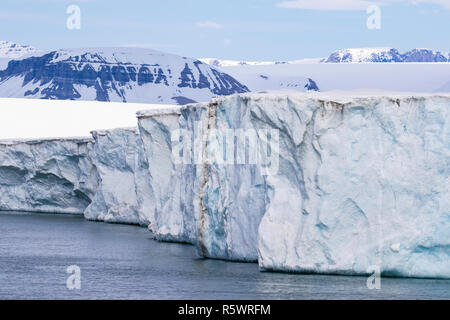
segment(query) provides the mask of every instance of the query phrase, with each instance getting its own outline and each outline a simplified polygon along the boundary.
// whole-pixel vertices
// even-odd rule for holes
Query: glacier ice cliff
[[[242,114],[241,97],[236,96],[226,100],[217,100],[208,105],[200,105],[183,107],[180,127],[186,131],[192,133],[191,142],[187,144],[191,150],[189,164],[183,167],[186,172],[182,176],[191,178],[192,192],[185,194],[187,200],[197,224],[197,237],[195,243],[199,253],[204,257],[239,261],[257,261],[257,251],[258,227],[265,210],[266,192],[264,180],[256,165],[237,161],[239,150],[235,147],[240,139],[245,139],[245,130],[253,127],[246,114]],[[225,146],[224,138],[233,139],[232,146]],[[228,160],[223,152],[224,147],[228,148]],[[233,129],[243,130],[240,137]],[[243,156],[245,158],[245,149]]]
[[[450,220],[449,167],[450,143],[448,127],[450,96],[407,97],[347,97],[335,98],[324,95],[264,95],[260,94],[219,100],[216,113],[227,119],[226,123],[243,120],[259,128],[267,127],[279,130],[279,158],[278,173],[264,177],[264,183],[257,184],[264,191],[253,195],[253,200],[267,205],[262,210],[255,206],[248,206],[245,210],[246,215],[256,218],[264,215],[259,228],[258,252],[260,267],[265,270],[350,274],[368,274],[371,266],[378,266],[385,275],[417,277],[450,277]],[[240,212],[227,205],[220,212],[238,216]],[[252,229],[251,225],[241,224],[243,230]],[[252,168],[248,167],[249,176],[254,179],[260,176],[250,174]],[[226,175],[227,167],[222,167],[221,173]],[[252,188],[245,185],[246,192]],[[239,127],[244,124],[233,122]]]
[[[156,239],[163,241],[194,243],[196,239],[197,225],[197,220],[194,215],[192,197],[197,180],[192,176],[196,169],[195,165],[185,165],[176,161],[172,155],[174,134],[182,127],[181,108],[175,106],[138,112],[138,125],[143,148],[140,149],[142,157],[148,164],[149,179],[147,180],[154,204],[149,228],[153,233]]]
[[[450,96],[395,96],[333,97],[322,94],[311,95],[295,94],[244,94],[215,100],[207,106],[203,106],[202,119],[204,157],[200,166],[200,188],[194,188],[194,215],[198,228],[196,245],[204,257],[249,261],[258,259],[261,269],[265,270],[349,274],[367,274],[372,266],[379,267],[384,275],[416,277],[450,277],[449,156],[448,110]],[[227,129],[240,130],[275,130],[279,132],[277,169],[275,173],[265,175],[258,164],[225,164],[210,158],[224,145],[214,146],[208,132],[219,132],[218,140],[222,142]],[[198,106],[182,107],[181,128],[198,118]]]
[[[98,183],[90,158],[93,142],[91,138],[63,138],[59,139],[49,139],[6,141],[0,141],[0,210],[59,213],[82,214],[94,196]]]
[[[65,213],[84,213],[87,219],[148,226],[157,240],[192,243],[202,257],[239,261],[258,262],[261,270],[355,275],[370,274],[374,267],[391,276],[450,278],[450,202],[448,169],[450,164],[449,95],[361,95],[273,92],[214,98],[211,103],[157,108],[138,112],[137,128],[92,131],[93,138],[0,142],[0,210],[18,210]]]
[[[91,157],[99,178],[99,184],[92,202],[86,209],[84,214],[87,219],[106,222],[136,224],[145,226],[149,224],[153,210],[153,201],[150,186],[148,182],[148,165],[147,160],[139,156],[143,154],[138,150],[142,147],[137,128],[119,128],[111,130],[92,131],[92,135],[95,141]]]

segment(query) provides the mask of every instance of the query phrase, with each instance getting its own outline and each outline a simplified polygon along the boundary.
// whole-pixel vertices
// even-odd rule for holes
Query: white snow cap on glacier
[[[144,104],[83,101],[67,101],[28,99],[20,99],[0,98],[0,139],[4,140],[9,139],[32,139],[37,138],[60,137],[89,136],[91,131],[97,129],[110,129],[122,127],[137,127],[136,113],[138,110],[149,109],[159,109],[173,106]]]

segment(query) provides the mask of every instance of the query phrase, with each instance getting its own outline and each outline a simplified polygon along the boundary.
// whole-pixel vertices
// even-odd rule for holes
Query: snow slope
[[[449,93],[450,91],[450,81],[449,81],[442,86],[437,89],[436,92],[442,92]]]
[[[39,56],[27,57],[23,59],[10,61],[7,68],[0,72],[0,96],[4,97],[70,100],[88,100],[126,102],[172,104],[184,104],[197,101],[208,101],[212,96],[248,92],[246,87],[228,75],[213,68],[197,60],[165,53],[148,49],[132,48],[91,48],[89,49],[68,49],[49,52]]]
[[[265,76],[271,79],[282,79],[309,78],[314,80],[321,92],[337,90],[353,91],[357,90],[388,91],[424,93],[434,92],[449,80],[450,68],[450,63],[336,63],[307,63],[303,64],[291,64],[281,65],[225,67],[220,69],[247,84],[249,88],[259,91],[258,86],[262,82],[261,75]],[[274,84],[282,83],[282,81],[275,81]]]
[[[323,58],[304,59],[291,61],[244,61],[228,60],[212,58],[200,58],[199,60],[214,67],[218,67],[219,68],[224,67],[247,66],[262,66],[267,65],[288,64],[314,63],[324,62],[327,59]]]

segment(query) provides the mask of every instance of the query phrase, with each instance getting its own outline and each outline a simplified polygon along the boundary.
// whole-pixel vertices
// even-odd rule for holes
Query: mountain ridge
[[[259,66],[264,66],[281,64],[324,63],[405,63],[423,63],[450,62],[450,52],[443,52],[425,48],[418,48],[412,49],[404,53],[400,53],[397,49],[390,47],[368,47],[366,48],[352,48],[336,50],[329,55],[328,58],[310,58],[288,61],[257,61],[231,60],[212,58],[200,58],[201,61],[215,67]]]
[[[9,61],[6,69],[0,71],[0,97],[22,97],[46,99],[111,101],[180,104],[188,102],[207,101],[215,95],[227,95],[248,92],[248,88],[232,77],[203,63],[198,60],[165,53],[151,49],[133,48],[83,48],[79,49],[64,49],[47,52],[42,54]]]

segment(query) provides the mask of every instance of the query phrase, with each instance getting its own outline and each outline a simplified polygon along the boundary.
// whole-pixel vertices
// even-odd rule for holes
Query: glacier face
[[[208,106],[203,106],[203,140],[207,155],[203,160],[198,178],[202,178],[200,187],[194,190],[195,216],[198,225],[197,248],[204,257],[244,261],[258,260],[262,270],[350,274],[367,274],[372,266],[379,267],[384,275],[419,277],[450,277],[449,209],[448,170],[449,158],[448,107],[450,100],[449,96],[333,97],[322,95],[292,94],[250,94],[216,99]],[[219,129],[276,129],[279,133],[279,163],[275,174],[262,175],[257,165],[226,165],[208,158],[219,150],[212,145],[208,136],[210,131],[226,132]],[[183,107],[181,126],[185,126],[197,116],[199,107]]]
[[[192,198],[187,202],[193,204],[192,208],[197,224],[197,238],[195,244],[200,255],[204,257],[237,261],[257,261],[257,252],[258,226],[264,212],[265,205],[264,180],[256,165],[245,161],[246,157],[238,148],[238,144],[246,139],[245,130],[254,128],[249,120],[249,114],[242,113],[241,97],[231,97],[223,102],[214,101],[208,105],[200,105],[183,107],[181,126],[188,132],[192,132],[191,155],[191,163],[196,165],[190,165],[183,167],[190,171],[190,175],[186,173],[182,176],[191,177],[194,192],[186,195]],[[234,142],[222,143],[228,134]],[[243,130],[240,134],[235,129]],[[227,150],[224,154],[223,149]]]
[[[111,130],[93,131],[92,134],[95,141],[91,157],[99,178],[99,184],[92,202],[84,212],[85,217],[90,220],[102,221],[114,223],[121,223],[136,224],[145,226],[149,224],[152,217],[153,207],[153,199],[147,182],[148,176],[148,163],[140,155],[139,149],[142,145],[136,128],[120,128]]]
[[[165,241],[195,243],[197,228],[194,213],[192,209],[193,201],[192,194],[198,180],[194,179],[192,175],[196,170],[195,166],[186,166],[182,163],[176,161],[172,155],[174,133],[181,128],[181,107],[171,107],[138,112],[138,125],[143,147],[141,150],[143,159],[147,160],[149,177],[148,181],[154,201],[154,209],[149,227],[157,240]]]
[[[49,139],[10,141],[0,141],[0,210],[59,213],[82,214],[93,198],[98,184],[95,173],[95,169],[90,160],[90,154],[93,144],[91,138],[67,138],[63,139]]]
[[[367,274],[370,266],[378,266],[385,275],[417,277],[450,277],[450,246],[449,177],[448,172],[450,148],[448,126],[450,97],[389,97],[326,99],[306,99],[302,97],[259,97],[252,98],[248,108],[256,122],[278,127],[280,131],[280,161],[278,175],[266,177],[270,199],[259,229],[259,264],[263,270],[351,274]]]
[[[91,132],[94,139],[47,139],[32,141],[0,142],[0,210],[8,210],[68,213],[84,213],[87,219],[148,226],[157,240],[193,243],[203,257],[239,261],[258,261],[262,270],[348,274],[368,274],[371,267],[379,267],[383,274],[395,276],[450,278],[450,205],[449,184],[450,143],[448,127],[450,95],[430,95],[348,96],[344,94],[292,93],[246,94],[216,98],[210,104],[164,107],[138,112],[138,127]]]

